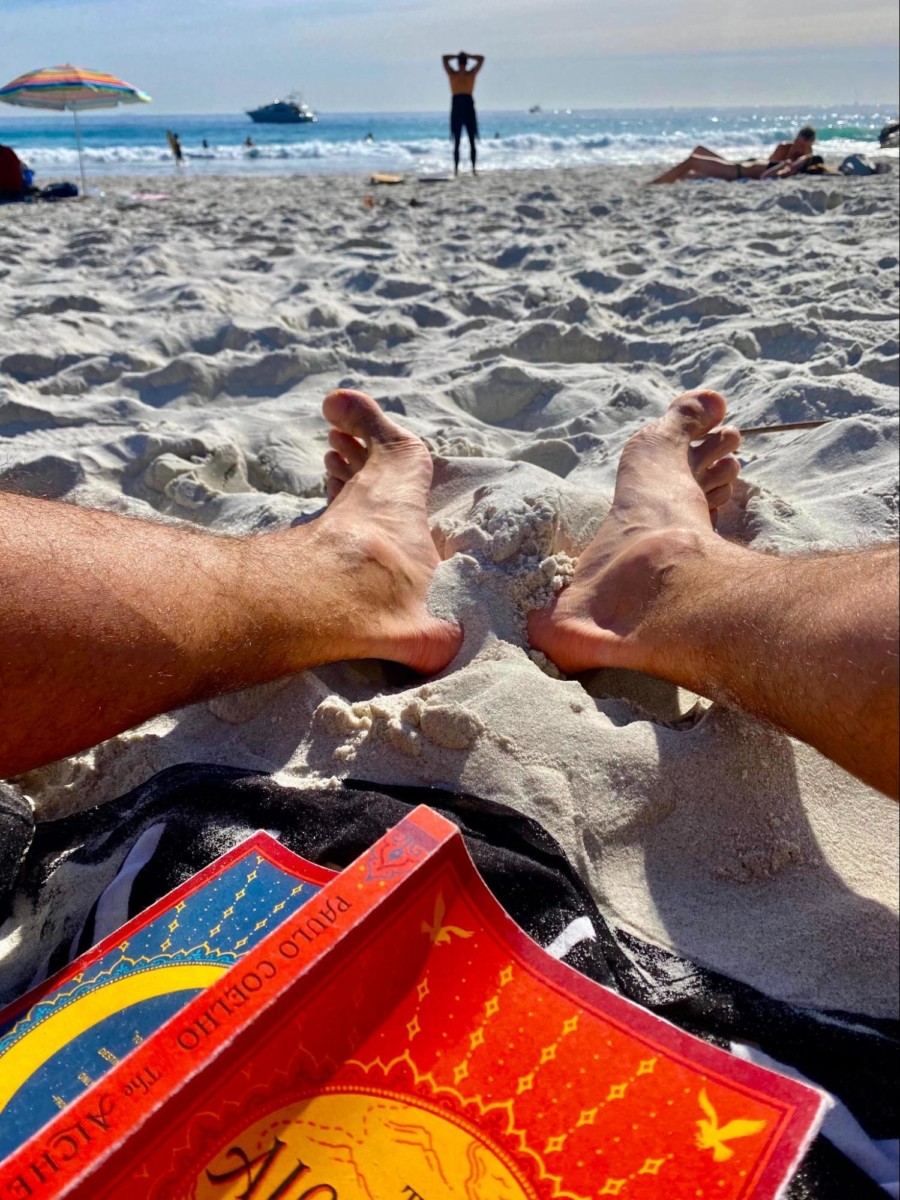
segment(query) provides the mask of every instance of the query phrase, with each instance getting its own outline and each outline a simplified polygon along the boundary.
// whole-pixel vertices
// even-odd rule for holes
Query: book
[[[605,1195],[637,1200],[775,1200],[787,1183],[822,1119],[826,1101],[816,1090],[741,1060],[686,1034],[549,957],[502,910],[479,877],[457,828],[429,809],[418,809],[195,998],[0,1166],[0,1197],[182,1200],[592,1200]]]
[[[312,898],[334,875],[285,849],[267,833],[255,834],[95,946],[78,960],[0,1012],[0,1161],[68,1105],[198,994],[254,948],[268,929]]]

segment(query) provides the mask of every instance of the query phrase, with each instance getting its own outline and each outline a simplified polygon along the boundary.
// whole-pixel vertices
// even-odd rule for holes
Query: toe
[[[367,445],[403,440],[407,440],[411,437],[385,415],[375,400],[363,393],[349,390],[339,390],[327,395],[323,405],[323,411],[327,420],[339,430],[362,441]]]
[[[735,454],[741,444],[741,435],[738,429],[728,426],[711,433],[696,446],[692,447],[690,453],[691,469],[699,480],[703,473],[724,457]]]
[[[733,491],[733,484],[726,484],[716,488],[706,494],[707,503],[711,511],[715,511],[727,504],[731,499]]]
[[[334,479],[342,483],[350,480],[355,473],[351,466],[337,453],[333,451],[329,451],[326,455],[324,460],[326,472],[330,479]]]
[[[716,391],[701,390],[686,393],[674,401],[659,424],[680,442],[686,441],[691,442],[705,436],[724,419],[727,408],[726,400]]]
[[[350,466],[351,470],[355,473],[362,469],[367,460],[367,452],[364,446],[356,439],[333,428],[329,433],[329,443],[332,449]]]
[[[739,475],[741,468],[739,461],[732,456],[727,456],[716,463],[707,471],[698,478],[698,482],[707,496],[716,489],[722,486],[732,486]]]

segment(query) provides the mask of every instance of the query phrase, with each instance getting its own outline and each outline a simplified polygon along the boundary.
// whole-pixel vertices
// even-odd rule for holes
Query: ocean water
[[[318,123],[304,126],[256,125],[245,115],[163,115],[126,108],[81,115],[86,167],[91,175],[172,173],[173,161],[166,142],[167,128],[180,134],[190,173],[233,174],[394,171],[424,173],[448,170],[451,161],[447,113],[320,113]],[[480,166],[482,170],[648,164],[676,161],[700,142],[732,158],[762,154],[809,121],[819,130],[821,150],[829,159],[878,148],[877,136],[884,123],[898,114],[890,106],[871,104],[819,109],[764,108],[656,109],[481,113]],[[0,141],[13,145],[43,180],[74,175],[78,166],[71,114],[23,112],[0,104]],[[242,145],[249,134],[257,145],[249,151]]]

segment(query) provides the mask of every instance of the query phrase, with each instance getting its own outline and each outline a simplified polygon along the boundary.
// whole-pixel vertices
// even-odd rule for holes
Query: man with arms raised
[[[444,55],[442,61],[450,81],[452,94],[451,131],[454,142],[454,160],[455,174],[459,174],[461,141],[463,132],[467,133],[470,146],[470,154],[473,174],[477,174],[477,154],[476,141],[479,135],[477,117],[474,100],[474,88],[476,79],[485,62],[485,55],[470,56],[462,50],[458,55]],[[452,66],[455,56],[456,66]]]

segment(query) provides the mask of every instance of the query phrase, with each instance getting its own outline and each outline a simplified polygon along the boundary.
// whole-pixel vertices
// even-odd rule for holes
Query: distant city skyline
[[[897,103],[899,14],[895,4],[863,0],[854,8],[836,0],[795,0],[789,8],[775,0],[750,0],[724,8],[719,0],[638,0],[603,11],[597,0],[412,0],[140,0],[4,0],[0,20],[0,84],[34,67],[70,62],[114,72],[151,94],[158,112],[235,112],[300,87],[313,105],[325,111],[430,111],[446,106],[448,90],[440,68],[440,54],[463,49],[488,55],[478,95],[483,109],[520,109],[536,102],[546,108],[586,108],[865,103]]]

